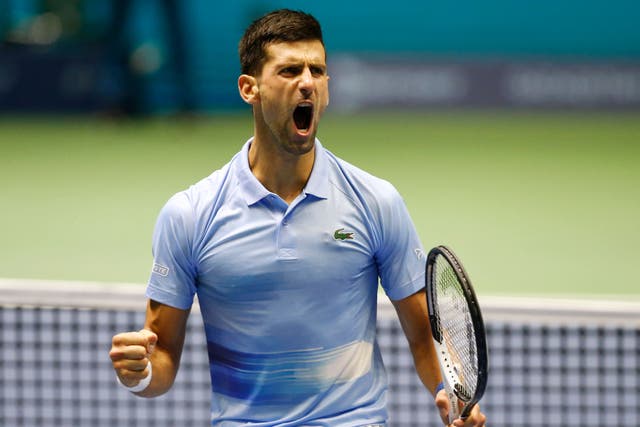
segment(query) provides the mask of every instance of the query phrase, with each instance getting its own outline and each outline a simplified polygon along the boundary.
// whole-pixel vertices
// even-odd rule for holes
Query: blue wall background
[[[558,60],[603,60],[640,59],[640,1],[636,0],[556,0],[430,1],[418,0],[394,2],[375,0],[355,0],[349,1],[327,0],[320,2],[298,1],[255,1],[213,2],[206,0],[185,0],[184,8],[192,42],[190,55],[194,81],[199,89],[204,104],[210,105],[209,99],[216,99],[215,105],[226,107],[240,105],[235,84],[238,72],[237,43],[247,25],[255,18],[270,10],[282,7],[305,10],[315,15],[322,23],[329,55],[342,53],[379,54],[389,55],[413,53],[428,57],[478,60],[499,58],[516,59],[544,58]],[[137,0],[150,3],[155,0]]]
[[[315,15],[323,26],[329,57],[338,54],[354,54],[375,56],[418,55],[423,58],[483,61],[499,59],[517,60],[542,58],[557,61],[601,61],[640,60],[640,0],[488,0],[427,1],[413,0],[394,2],[375,0],[325,0],[321,2],[299,1],[261,1],[241,0],[216,2],[209,0],[180,0],[182,24],[187,36],[185,50],[189,82],[197,108],[207,110],[238,108],[241,104],[237,96],[236,81],[239,67],[236,48],[243,31],[252,20],[268,11],[283,7],[305,10]],[[170,31],[159,0],[133,0],[132,7],[128,20],[122,24],[128,40],[127,47],[132,53],[141,46],[151,46],[158,55],[158,66],[143,76],[145,104],[149,110],[171,110],[176,98],[175,66],[167,35]],[[29,7],[34,14],[46,2],[35,0],[0,0],[0,34],[29,15]],[[105,27],[109,17],[109,0],[77,0],[87,26],[95,32]]]

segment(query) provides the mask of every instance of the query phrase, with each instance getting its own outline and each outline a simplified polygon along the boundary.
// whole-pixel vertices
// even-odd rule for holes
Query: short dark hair
[[[259,74],[266,59],[266,48],[270,43],[291,42],[310,40],[318,40],[324,45],[321,27],[318,21],[311,15],[303,12],[286,9],[281,9],[269,13],[256,20],[249,25],[239,43],[239,55],[241,66],[241,70],[243,74],[255,75]]]

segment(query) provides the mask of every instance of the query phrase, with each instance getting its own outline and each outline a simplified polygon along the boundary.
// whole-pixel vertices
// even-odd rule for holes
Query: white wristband
[[[116,377],[119,384],[124,388],[131,392],[140,392],[146,389],[149,385],[151,381],[152,377],[152,366],[149,360],[147,367],[149,372],[147,376],[140,381],[137,385],[129,387],[125,385],[120,381],[119,377]]]

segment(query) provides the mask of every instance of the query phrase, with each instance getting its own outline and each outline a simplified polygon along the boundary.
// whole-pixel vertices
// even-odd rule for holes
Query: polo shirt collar
[[[327,153],[317,138],[315,139],[315,154],[314,165],[311,174],[303,192],[308,195],[312,195],[320,199],[327,199],[329,192],[329,179]]]
[[[252,173],[249,165],[248,154],[250,146],[253,141],[253,136],[244,145],[239,154],[236,165],[236,174],[238,178],[241,192],[248,206],[250,206],[273,194],[264,187]],[[320,199],[326,199],[329,191],[328,172],[328,163],[326,157],[326,153],[319,140],[316,137],[315,144],[315,156],[313,168],[307,184],[303,190],[305,194],[314,196]]]

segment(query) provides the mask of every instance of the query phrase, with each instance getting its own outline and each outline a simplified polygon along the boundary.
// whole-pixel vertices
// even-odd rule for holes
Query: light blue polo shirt
[[[375,177],[334,156],[316,140],[316,155],[312,173],[302,193],[289,205],[268,190],[252,175],[247,158],[251,139],[230,162],[210,176],[172,197],[160,212],[153,238],[154,265],[146,292],[149,298],[180,309],[189,309],[197,292],[207,337],[212,387],[212,426],[360,426],[385,422],[387,381],[375,334],[378,283],[392,300],[402,299],[423,288],[424,279],[423,249],[401,196],[390,183]]]

